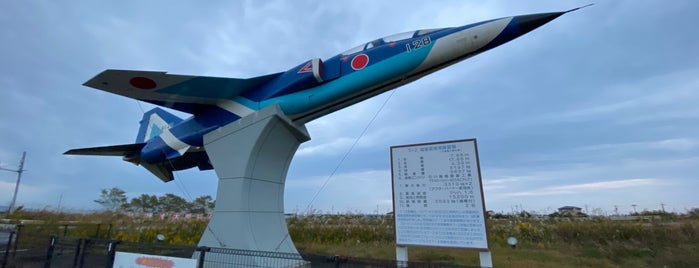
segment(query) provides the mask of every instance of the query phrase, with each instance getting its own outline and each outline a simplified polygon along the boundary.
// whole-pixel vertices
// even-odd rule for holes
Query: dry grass
[[[488,222],[489,240],[495,265],[499,267],[693,267],[699,267],[699,240],[699,221],[695,218],[678,218],[653,221],[615,221],[603,218],[587,220],[565,218],[561,220],[546,220],[512,219]],[[395,259],[395,251],[392,219],[388,217],[370,218],[358,215],[334,215],[330,216],[315,216],[288,220],[290,233],[297,247],[308,252],[386,259]],[[410,259],[417,261],[440,262],[470,265],[478,265],[478,253],[473,251],[450,249],[420,248],[410,248]],[[506,245],[505,239],[510,236],[516,236],[520,241],[518,247],[513,249]]]
[[[509,219],[488,221],[489,238],[494,264],[499,267],[699,267],[699,217],[674,217],[647,221],[615,221],[603,218],[591,220],[570,219],[556,220]],[[55,234],[61,236],[65,230],[70,237],[92,237],[96,236],[134,242],[153,242],[158,233],[165,234],[167,243],[173,244],[196,245],[209,220],[197,219],[162,220],[156,216],[150,218],[136,217],[113,213],[71,214],[46,211],[16,212],[10,219],[39,220],[35,222],[26,221],[23,230],[24,234]],[[325,215],[289,218],[287,222],[291,237],[299,250],[310,253],[380,259],[395,259],[393,221],[392,217],[368,217],[360,215]],[[452,249],[410,247],[410,260],[471,265],[478,265],[478,252]],[[507,246],[504,240],[510,236],[518,237],[520,243],[515,250]],[[110,223],[112,228],[107,232]]]

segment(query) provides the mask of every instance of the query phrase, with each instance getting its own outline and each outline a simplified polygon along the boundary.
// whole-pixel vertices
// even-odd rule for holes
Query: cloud
[[[349,149],[356,139],[341,137],[328,142],[317,144],[319,143],[314,143],[311,145],[301,147],[296,153],[295,157],[309,157],[327,155],[334,155]]]
[[[630,81],[626,80],[607,85],[601,85],[605,88],[596,97],[590,100],[588,95],[570,107],[555,113],[539,115],[520,123],[527,124],[550,124],[564,122],[576,122],[610,120],[624,125],[675,118],[699,118],[699,108],[695,105],[699,100],[699,96],[696,92],[696,87],[699,83],[699,77],[695,76],[699,69],[691,69],[656,75],[651,77]]]
[[[17,196],[17,204],[29,203],[36,204],[37,202],[29,200],[35,200],[40,199],[44,197],[48,194],[52,194],[56,191],[66,189],[66,186],[61,185],[49,184],[44,184],[38,185],[34,183],[28,183],[25,176],[24,181],[20,182],[19,190]],[[14,193],[15,185],[16,181],[8,182],[10,181],[0,181],[0,192],[2,197],[0,200],[0,202],[10,202]]]
[[[479,141],[488,208],[501,209],[520,203],[536,209],[564,202],[623,204],[643,200],[649,208],[657,203],[696,204],[697,168],[699,106],[697,52],[691,11],[697,9],[697,3],[687,1],[670,6],[649,2],[607,2],[563,16],[524,37],[402,87],[394,94],[363,135],[359,136],[389,96],[384,94],[307,124],[312,140],[301,146],[288,173],[287,202],[303,208],[358,137],[359,141],[314,205],[324,209],[373,211],[388,209],[390,182],[388,148],[393,145],[476,137]],[[311,1],[248,1],[170,5],[166,14],[160,2],[127,1],[118,3],[81,1],[70,3],[37,2],[0,4],[0,24],[11,25],[1,36],[0,86],[4,94],[0,101],[0,162],[14,164],[23,150],[28,152],[27,194],[21,186],[19,199],[28,204],[54,204],[64,192],[63,203],[74,208],[91,207],[101,188],[119,187],[131,193],[215,194],[215,173],[192,170],[177,173],[179,183],[162,183],[143,169],[114,158],[67,157],[60,154],[69,148],[132,143],[142,113],[136,101],[80,86],[84,81],[106,68],[159,70],[173,73],[244,78],[283,71],[314,57],[326,58],[356,45],[385,35],[423,28],[447,27],[505,16],[571,9],[571,3],[562,1],[527,3],[500,1],[474,2],[452,1],[440,2],[418,1],[389,2],[351,1],[335,2]],[[632,180],[637,177],[673,181],[652,193],[642,184],[627,189],[599,183]],[[504,195],[532,191],[554,192],[582,191],[589,197],[565,195]],[[6,183],[14,184],[12,173],[0,177]],[[145,111],[154,106],[141,103]],[[584,187],[601,187],[598,192]]]
[[[304,212],[308,207],[326,212],[335,211],[346,212],[367,211],[375,211],[378,205],[379,212],[389,212],[392,208],[392,203],[386,200],[392,200],[391,192],[391,175],[389,170],[364,170],[339,173],[331,177],[327,176],[319,176],[300,178],[289,178],[286,183],[287,193],[285,197],[285,203],[286,211]]]
[[[556,195],[583,194],[590,191],[599,191],[612,189],[625,188],[624,189],[645,186],[650,186],[658,184],[661,180],[647,178],[645,179],[632,179],[620,180],[606,181],[590,183],[576,184],[557,186],[546,187],[525,191],[506,193],[503,195],[510,196],[533,196]]]
[[[658,149],[675,150],[685,151],[683,150],[691,150],[695,148],[699,145],[699,141],[692,139],[681,138],[677,139],[669,139],[656,142],[650,146]]]
[[[14,181],[13,183],[12,183],[8,181],[0,181],[0,192],[3,197],[2,200],[3,202],[7,201],[8,203],[10,199],[13,194],[15,185]]]
[[[681,151],[690,151],[695,149],[699,145],[699,141],[689,138],[675,138],[673,139],[666,139],[657,141],[637,142],[615,143],[601,144],[597,144],[580,147],[575,149],[581,151],[627,151],[631,150],[635,151],[640,150],[658,150]]]

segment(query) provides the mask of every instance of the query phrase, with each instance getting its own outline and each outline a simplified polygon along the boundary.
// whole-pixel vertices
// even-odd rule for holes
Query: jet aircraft
[[[295,123],[300,125],[416,80],[427,75],[508,42],[535,29],[576,8],[567,11],[524,15],[489,20],[458,27],[418,30],[397,34],[373,40],[324,60],[317,58],[308,60],[284,72],[244,79],[167,74],[166,72],[122,70],[106,70],[83,84],[90,87],[191,114],[189,118],[183,120],[158,107],[143,114],[135,144],[129,144],[68,150],[65,154],[120,156],[125,160],[144,167],[165,182],[173,180],[173,171],[197,167],[201,170],[213,169],[203,142],[203,135],[271,105],[278,105],[282,112]]]

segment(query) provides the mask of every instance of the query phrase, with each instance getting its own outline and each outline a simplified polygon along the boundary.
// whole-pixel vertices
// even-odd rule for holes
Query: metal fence
[[[0,268],[29,267],[112,267],[116,251],[164,256],[196,259],[199,267],[317,267],[321,268],[340,267],[346,268],[355,267],[428,267],[432,268],[451,267],[468,267],[450,264],[422,262],[399,263],[394,260],[379,260],[301,253],[303,254],[243,250],[226,248],[185,246],[160,243],[141,243],[127,242],[102,238],[79,238],[29,234],[17,231],[0,231]]]
[[[370,259],[341,256],[338,255],[332,256],[313,254],[302,253],[303,259],[311,263],[311,267],[316,268],[332,268],[336,267],[341,268],[387,268],[389,267],[394,268],[398,267],[423,268],[458,268],[481,267],[479,266],[467,266],[436,262],[401,262],[394,260],[388,260]]]
[[[207,247],[199,247],[192,257],[198,259],[199,263],[199,267],[215,268],[222,267],[311,267],[310,262],[305,261],[300,254],[280,252],[275,252],[255,251],[234,249]]]
[[[10,250],[12,245],[17,244],[13,242],[16,240],[15,232],[13,231],[0,231],[0,265],[4,268],[7,264],[7,262],[10,256]]]

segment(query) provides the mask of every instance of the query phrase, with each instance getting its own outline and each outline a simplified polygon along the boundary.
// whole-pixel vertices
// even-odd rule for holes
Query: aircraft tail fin
[[[142,119],[140,122],[140,126],[136,140],[136,143],[143,143],[160,134],[166,129],[168,129],[172,126],[184,120],[160,108],[157,107],[145,113],[144,114]]]

